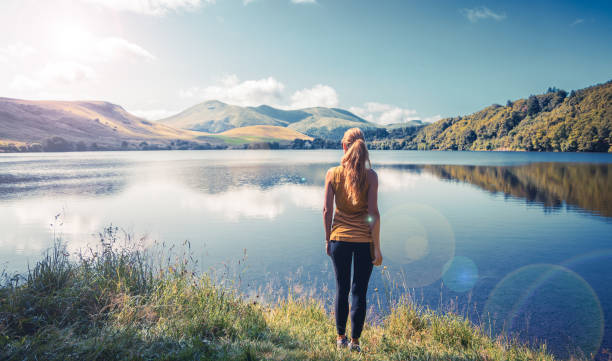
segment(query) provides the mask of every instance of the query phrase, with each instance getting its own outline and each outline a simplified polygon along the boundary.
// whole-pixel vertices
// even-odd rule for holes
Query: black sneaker
[[[348,338],[345,337],[337,341],[337,348],[340,349],[347,348],[349,344]]]

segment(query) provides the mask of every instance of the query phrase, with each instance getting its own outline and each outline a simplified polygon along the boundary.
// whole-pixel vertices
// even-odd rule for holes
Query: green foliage
[[[532,95],[528,98],[527,103],[527,115],[532,116],[533,116],[540,112],[541,109],[539,101],[537,97],[533,95]]]
[[[374,144],[374,148],[389,148],[394,141],[403,144],[402,149],[471,150],[490,150],[590,152],[612,152],[612,81],[580,90],[570,92],[569,97],[566,91],[552,87],[544,94],[531,96],[527,99],[508,101],[505,107],[493,105],[471,115],[443,119],[419,129],[414,133],[390,140],[385,140],[386,145]]]

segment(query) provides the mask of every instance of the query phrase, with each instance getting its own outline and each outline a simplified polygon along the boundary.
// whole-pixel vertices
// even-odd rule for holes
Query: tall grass
[[[298,297],[293,294],[278,297],[275,302],[259,302],[238,292],[236,288],[221,284],[208,275],[195,272],[188,252],[174,258],[164,254],[154,257],[136,245],[129,235],[122,235],[117,227],[108,227],[101,233],[99,246],[72,257],[59,240],[25,275],[4,278],[0,290],[0,359],[5,360],[217,360],[527,360],[555,360],[546,348],[532,349],[506,338],[493,338],[463,317],[450,313],[441,314],[416,306],[409,297],[398,297],[391,307],[392,311],[375,324],[366,325],[362,339],[363,354],[335,350],[335,324],[321,301],[308,296]]]

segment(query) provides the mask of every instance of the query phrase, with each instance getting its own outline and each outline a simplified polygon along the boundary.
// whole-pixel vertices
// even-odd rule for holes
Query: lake
[[[379,206],[382,218],[381,243],[385,268],[375,267],[368,294],[372,322],[403,294],[425,306],[462,313],[496,333],[508,332],[528,342],[546,341],[553,352],[562,357],[575,352],[598,353],[603,358],[602,349],[612,349],[612,154],[371,151],[371,161],[379,177]],[[333,299],[334,277],[330,259],[325,255],[322,219],[323,189],[326,169],[339,163],[341,151],[168,151],[0,154],[0,266],[8,272],[25,272],[52,243],[54,234],[66,241],[71,252],[95,244],[103,227],[113,224],[142,240],[145,247],[181,247],[187,240],[200,270],[228,277],[250,297],[271,295],[270,290],[320,297],[329,305]]]

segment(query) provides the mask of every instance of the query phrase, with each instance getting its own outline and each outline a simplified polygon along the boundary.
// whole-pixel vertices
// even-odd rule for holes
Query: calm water
[[[380,181],[379,198],[382,221],[382,249],[387,269],[375,268],[369,291],[370,305],[383,310],[388,306],[389,280],[394,283],[391,299],[408,290],[417,301],[435,308],[451,308],[489,325],[494,332],[511,331],[526,340],[546,340],[557,355],[563,356],[578,349],[590,352],[612,347],[612,154],[579,154],[382,151],[370,154]],[[96,242],[95,235],[111,222],[138,236],[147,234],[148,244],[155,240],[177,245],[188,239],[201,269],[222,272],[232,267],[246,293],[253,294],[263,287],[293,288],[296,293],[311,292],[329,302],[333,292],[333,268],[323,250],[322,203],[325,169],[338,163],[340,151],[161,151],[157,152],[116,152],[0,155],[0,265],[7,270],[20,273],[50,245],[54,231],[67,241],[72,251]]]

